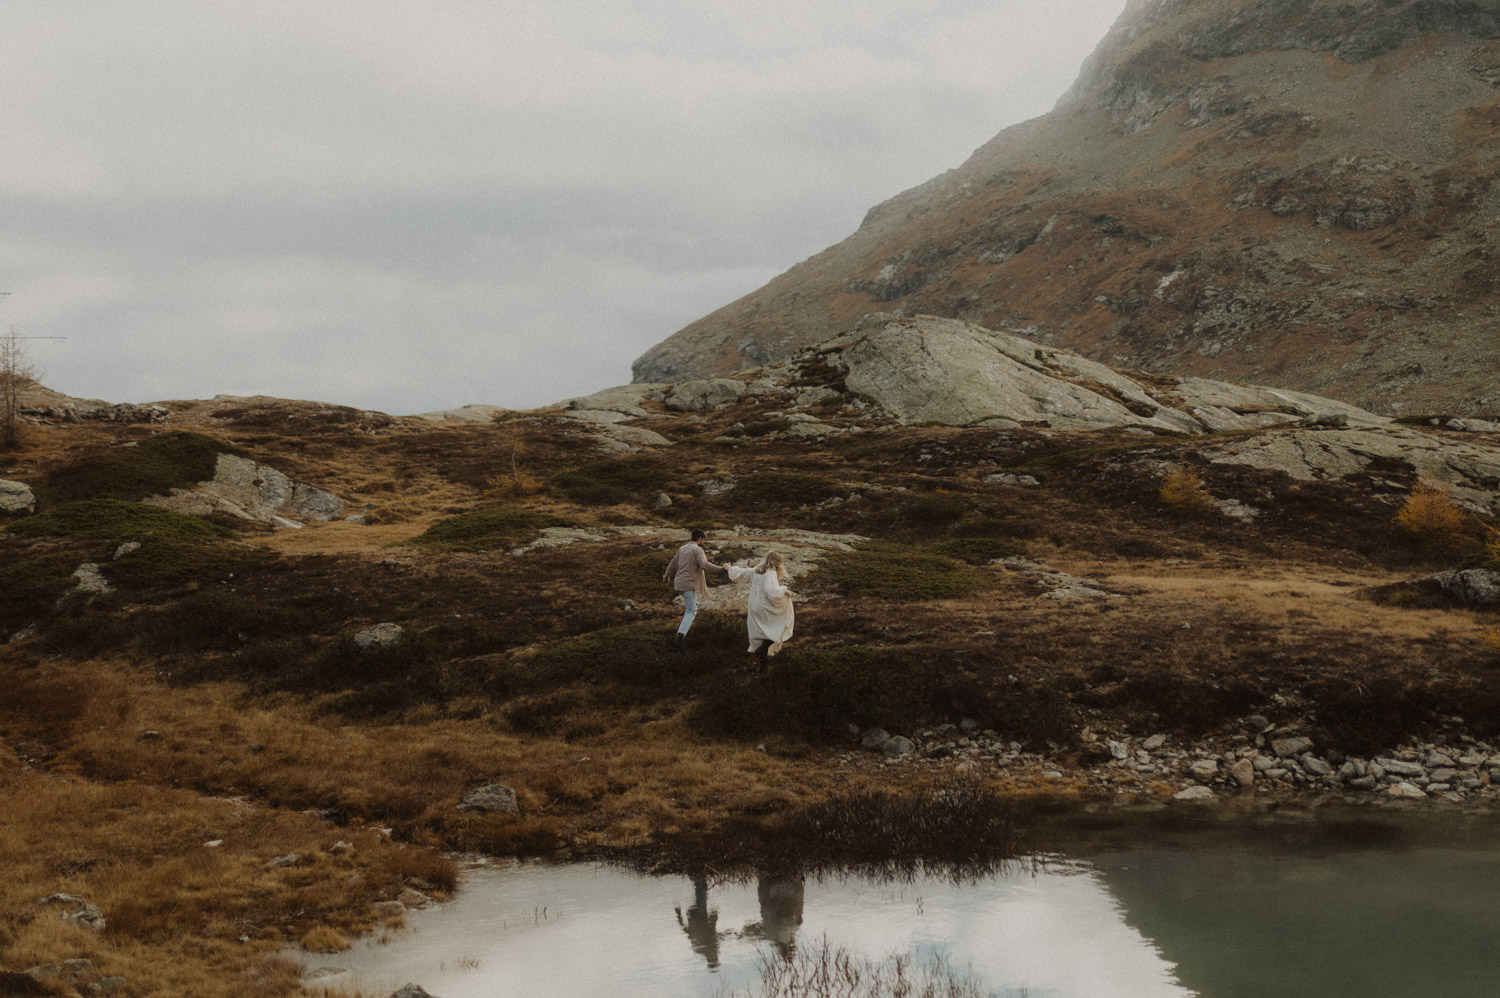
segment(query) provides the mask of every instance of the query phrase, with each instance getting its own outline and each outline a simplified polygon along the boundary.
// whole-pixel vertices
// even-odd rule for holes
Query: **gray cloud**
[[[852,231],[869,206],[957,164],[1003,126],[1049,109],[1125,0],[867,0],[861,4],[783,0],[601,0],[572,6],[543,0],[206,4],[157,0],[109,6],[80,0],[12,0],[0,46],[0,76],[8,96],[8,155],[0,164],[0,282],[12,292],[0,316],[26,334],[69,336],[33,346],[49,385],[71,393],[127,401],[255,391],[405,412],[479,401],[529,407],[628,380],[631,359],[687,322],[743,294]]]

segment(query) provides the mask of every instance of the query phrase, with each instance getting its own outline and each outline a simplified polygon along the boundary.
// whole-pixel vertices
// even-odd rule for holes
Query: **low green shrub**
[[[492,506],[466,512],[440,520],[409,543],[441,551],[476,552],[517,547],[535,539],[544,528],[570,525],[569,521],[546,513],[503,506]]]
[[[613,682],[660,691],[686,691],[683,684],[702,675],[745,660],[744,651],[748,643],[741,617],[715,613],[700,613],[692,627],[685,652],[675,652],[670,645],[676,622],[646,621],[606,628],[540,651],[527,665],[521,683],[523,689],[542,689],[576,681]]]
[[[123,590],[158,592],[196,584],[207,585],[220,582],[254,568],[262,568],[279,561],[273,553],[233,544],[206,544],[149,536],[137,550],[122,558],[105,564],[104,571],[111,582]]]
[[[750,680],[731,675],[712,677],[690,721],[703,734],[750,740],[777,734],[812,741],[844,739],[850,723],[862,728],[880,726],[896,732],[970,716],[1006,737],[1034,744],[1072,741],[1077,723],[1070,700],[1061,690],[1045,685],[984,681],[954,662],[953,658],[914,648],[885,648],[854,645],[836,648],[790,647],[777,658],[765,678]]]
[[[202,519],[159,507],[126,500],[104,498],[72,502],[51,508],[7,526],[5,532],[30,537],[62,537],[105,540],[115,544],[149,537],[182,541],[200,540],[228,535],[228,531]]]
[[[931,550],[938,554],[974,565],[985,565],[998,559],[1015,556],[1025,556],[1028,552],[1024,545],[1014,540],[997,537],[963,537],[943,542],[934,546]]]
[[[0,566],[0,621],[6,631],[0,638],[8,637],[11,631],[34,622],[37,616],[49,610],[59,598],[73,587],[72,573],[85,559],[79,553],[70,551],[54,551],[34,555]]]
[[[132,501],[152,495],[167,495],[175,488],[188,488],[214,477],[219,454],[227,453],[248,458],[249,453],[236,446],[201,434],[182,431],[168,431],[151,437],[131,446],[118,446],[86,456],[53,472],[35,489],[40,505],[45,508],[81,500],[105,498]]]
[[[273,607],[223,586],[213,586],[190,594],[141,621],[140,630],[149,648],[161,652],[172,652],[237,648],[247,641],[283,631],[282,618]]]
[[[552,476],[549,485],[552,491],[563,498],[584,505],[615,505],[636,501],[648,492],[661,490],[669,481],[670,473],[661,460],[646,456],[625,456],[591,463],[562,471]]]
[[[763,510],[788,510],[815,505],[848,492],[847,488],[839,482],[817,475],[793,472],[768,471],[754,473],[741,477],[732,491],[726,494],[726,500],[735,508]]]
[[[657,599],[664,601],[671,599],[672,588],[661,579],[674,551],[653,551],[630,556],[611,563],[602,568],[602,574],[610,592],[639,601]]]
[[[741,435],[752,437],[762,437],[774,432],[787,430],[793,424],[788,420],[780,418],[755,421],[744,424],[743,429],[739,431]],[[726,435],[734,435],[732,431],[726,431]]]
[[[849,552],[834,552],[808,577],[808,589],[832,589],[848,597],[908,601],[963,598],[992,587],[995,583],[992,576],[949,557],[910,546],[884,542],[872,542]]]

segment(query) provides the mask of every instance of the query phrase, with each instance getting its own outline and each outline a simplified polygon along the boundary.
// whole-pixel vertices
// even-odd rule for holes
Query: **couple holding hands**
[[[673,649],[684,650],[686,636],[697,613],[699,597],[707,593],[706,572],[713,571],[725,576],[732,582],[750,581],[747,614],[749,649],[764,661],[779,651],[783,643],[792,636],[794,623],[793,593],[784,585],[785,571],[780,552],[771,551],[755,568],[712,564],[704,551],[705,532],[694,529],[690,540],[677,551],[664,572],[663,579],[671,582],[684,599],[684,614],[673,640]]]

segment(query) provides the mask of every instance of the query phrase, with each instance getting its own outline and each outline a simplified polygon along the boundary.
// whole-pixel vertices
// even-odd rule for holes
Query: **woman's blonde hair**
[[[758,574],[762,574],[766,573],[768,569],[774,568],[779,579],[785,578],[785,568],[783,562],[782,555],[776,551],[771,551],[766,555],[761,564],[756,570]]]

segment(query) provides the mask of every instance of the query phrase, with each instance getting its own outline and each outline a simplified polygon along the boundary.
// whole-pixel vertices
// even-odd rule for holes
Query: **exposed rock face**
[[[344,502],[325,490],[294,481],[279,471],[232,454],[222,453],[217,458],[215,477],[194,490],[177,489],[168,497],[149,497],[146,502],[194,515],[222,512],[245,519],[267,522],[284,527],[300,527],[301,523],[290,517],[327,522],[343,516]]]
[[[856,233],[754,292],[687,327],[636,361],[638,381],[703,379],[782,359],[840,332],[873,308],[946,315],[1144,371],[1287,386],[1386,411],[1486,412],[1500,408],[1500,344],[1493,332],[1500,315],[1500,188],[1495,187],[1500,136],[1500,9],[1470,0],[1134,0],[1085,66],[1076,85],[1050,115],[1007,129],[958,168],[873,208]]]
[[[1135,426],[1175,433],[1196,433],[1257,428],[1297,422],[1321,414],[1335,414],[1355,424],[1378,425],[1389,421],[1348,405],[1293,392],[1234,385],[1197,379],[1150,379],[1131,376],[1068,351],[1040,347],[1024,338],[957,321],[927,316],[905,318],[879,313],[864,317],[851,332],[824,345],[819,351],[828,365],[844,373],[846,389],[868,398],[900,422],[1003,426],[1041,425],[1065,429]]]

